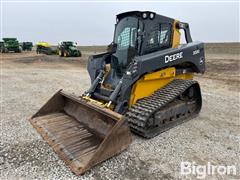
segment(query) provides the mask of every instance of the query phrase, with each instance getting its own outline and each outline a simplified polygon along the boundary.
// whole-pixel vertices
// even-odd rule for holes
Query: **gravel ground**
[[[0,179],[115,179],[193,179],[197,176],[191,175],[185,177],[180,175],[180,165],[181,161],[195,162],[196,164],[205,165],[209,162],[214,165],[234,165],[238,166],[238,174],[235,176],[225,176],[215,175],[206,177],[209,179],[240,179],[239,169],[240,159],[240,148],[239,89],[239,55],[235,51],[226,53],[222,52],[222,56],[211,52],[211,48],[207,53],[207,72],[203,75],[197,75],[196,78],[200,83],[203,97],[203,107],[200,115],[196,118],[170,130],[152,139],[147,140],[133,134],[133,142],[128,149],[119,155],[98,165],[86,173],[82,176],[75,176],[64,163],[58,157],[30,124],[27,119],[39,109],[57,90],[61,89],[78,94],[81,94],[89,85],[89,78],[85,66],[88,52],[81,58],[63,59],[53,56],[35,55],[35,53],[9,54],[2,55],[2,68],[1,81],[2,94],[1,103],[2,107],[1,111],[0,172]]]

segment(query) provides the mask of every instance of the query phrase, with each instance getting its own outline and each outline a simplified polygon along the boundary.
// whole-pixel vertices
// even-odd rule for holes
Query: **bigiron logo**
[[[178,59],[182,59],[183,57],[183,52],[181,52],[171,55],[166,55],[165,58],[165,63],[168,63],[174,61]]]
[[[235,165],[214,165],[210,163],[212,162],[207,162],[207,164],[203,165],[199,165],[194,162],[190,162],[186,161],[185,162],[181,162],[181,169],[180,174],[184,176],[192,175],[196,176],[197,179],[208,179],[205,177],[209,176],[220,175],[224,180],[223,176],[228,175],[234,178],[235,180],[234,176],[237,176],[238,172],[238,167]],[[237,177],[236,178],[237,180]]]

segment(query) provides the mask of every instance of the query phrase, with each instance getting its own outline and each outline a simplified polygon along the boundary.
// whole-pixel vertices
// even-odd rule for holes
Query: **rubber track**
[[[128,121],[129,125],[133,131],[140,135],[149,138],[156,136],[145,133],[150,129],[148,128],[147,130],[147,123],[150,118],[153,118],[153,115],[159,110],[167,104],[173,101],[190,87],[198,82],[193,80],[188,80],[176,79],[171,82],[162,88],[156,91],[150,96],[144,98],[137,101],[137,103],[131,107],[125,115],[125,116]]]

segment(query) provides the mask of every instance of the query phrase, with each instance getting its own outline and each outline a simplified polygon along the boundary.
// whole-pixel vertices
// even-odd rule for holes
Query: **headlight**
[[[145,20],[147,17],[147,13],[143,13],[142,16]]]
[[[150,19],[154,19],[155,15],[154,13],[150,13]]]

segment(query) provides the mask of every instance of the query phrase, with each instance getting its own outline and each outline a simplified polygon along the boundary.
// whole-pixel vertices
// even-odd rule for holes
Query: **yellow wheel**
[[[67,57],[67,53],[65,51],[64,53],[64,57]]]
[[[61,51],[58,51],[59,56],[63,56],[62,55]]]

